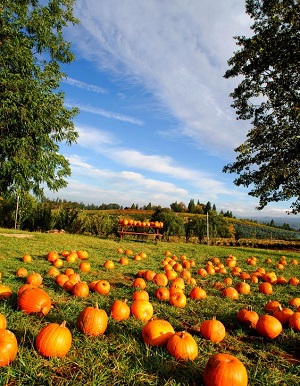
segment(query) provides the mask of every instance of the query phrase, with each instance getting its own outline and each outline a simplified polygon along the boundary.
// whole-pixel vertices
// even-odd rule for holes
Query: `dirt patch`
[[[23,234],[17,234],[3,233],[1,234],[0,235],[1,236],[9,237],[24,238],[33,238],[33,235]]]

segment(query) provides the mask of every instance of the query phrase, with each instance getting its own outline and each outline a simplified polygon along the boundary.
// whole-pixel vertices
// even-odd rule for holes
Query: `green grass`
[[[264,303],[274,298],[286,307],[290,298],[300,296],[298,287],[287,285],[274,285],[274,294],[269,296],[258,293],[258,284],[251,284],[251,294],[241,295],[237,301],[222,297],[221,292],[212,285],[230,275],[230,269],[226,275],[217,274],[203,278],[196,274],[213,256],[224,262],[229,253],[237,257],[238,264],[244,271],[253,272],[258,266],[285,276],[288,280],[292,276],[300,277],[300,266],[287,265],[283,272],[276,270],[276,264],[282,255],[286,255],[286,260],[299,259],[299,252],[210,246],[192,244],[159,242],[157,246],[153,241],[140,242],[127,239],[122,242],[79,235],[60,234],[22,233],[31,237],[15,237],[12,231],[0,229],[0,271],[2,275],[2,282],[10,287],[13,293],[9,299],[0,301],[0,312],[6,316],[8,329],[15,333],[19,344],[19,351],[15,361],[0,370],[0,385],[54,385],[58,386],[73,385],[159,385],[163,386],[202,385],[203,369],[210,356],[218,352],[225,352],[237,356],[246,366],[249,377],[249,385],[299,385],[300,366],[299,351],[300,335],[285,326],[282,333],[274,341],[258,336],[255,330],[250,330],[238,323],[235,316],[239,309],[250,304],[260,315],[264,313]],[[114,300],[127,298],[130,306],[133,289],[131,284],[139,270],[146,269],[163,272],[162,261],[166,250],[179,257],[184,254],[197,263],[191,270],[192,275],[207,292],[207,300],[195,301],[188,297],[191,287],[186,285],[187,305],[182,309],[173,307],[167,302],[160,302],[153,296],[157,286],[147,281],[147,290],[154,308],[154,316],[170,321],[176,331],[186,330],[190,332],[198,343],[199,357],[192,362],[178,362],[170,356],[165,347],[147,347],[140,336],[144,323],[132,317],[123,322],[117,322],[110,317],[106,333],[100,337],[87,337],[76,329],[75,322],[80,311],[85,307],[96,303],[108,313]],[[81,280],[89,282],[96,279],[107,279],[112,286],[109,295],[103,296],[91,292],[87,298],[75,298],[56,285],[53,278],[47,274],[51,264],[46,260],[46,254],[51,250],[87,250],[92,269],[88,274],[80,273]],[[17,309],[17,291],[26,279],[16,277],[15,272],[21,266],[32,272],[39,272],[43,277],[43,287],[50,295],[54,306],[44,318],[33,315],[27,315]],[[34,348],[35,337],[41,328],[49,322],[61,323],[65,319],[74,339],[71,349],[65,358],[46,359],[39,355]],[[221,343],[215,344],[202,338],[199,332],[200,323],[215,316],[226,326],[226,337]],[[123,266],[118,263],[121,256],[117,251],[118,246],[132,250],[135,255],[144,250],[148,256],[145,260],[135,261],[129,256],[129,266]],[[108,258],[115,262],[115,270],[105,270],[103,264]],[[257,267],[246,265],[246,259],[254,255],[258,260]],[[72,264],[64,262],[61,273],[69,266],[78,271],[79,260]],[[21,259],[25,253],[30,253],[33,258],[33,263],[23,263]],[[272,263],[265,264],[266,257],[272,258]],[[2,236],[9,232],[13,237]],[[233,277],[234,284],[240,280]]]

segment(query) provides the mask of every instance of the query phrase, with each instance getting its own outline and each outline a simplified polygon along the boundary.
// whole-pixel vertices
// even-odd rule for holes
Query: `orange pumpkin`
[[[295,311],[290,317],[288,321],[289,325],[294,331],[299,332],[300,330],[300,313],[299,311]]]
[[[32,262],[32,256],[29,254],[25,254],[24,256],[23,254],[22,261],[28,263]]]
[[[57,253],[58,252],[53,250],[49,252],[46,257],[47,261],[52,262],[59,258],[59,254]]]
[[[173,306],[179,308],[184,308],[186,305],[187,300],[186,295],[182,292],[174,292],[174,293],[170,295],[169,303]]]
[[[273,292],[273,288],[271,283],[267,282],[264,282],[260,283],[258,288],[259,292],[267,295],[271,295]]]
[[[168,284],[168,279],[166,275],[162,273],[157,273],[153,278],[153,282],[158,286],[162,287],[166,287]]]
[[[7,299],[11,296],[12,292],[11,288],[8,286],[4,284],[0,283],[0,299]]]
[[[213,342],[214,343],[218,343],[222,341],[225,337],[226,336],[226,332],[225,327],[222,322],[218,321],[215,316],[212,319],[206,320],[201,323],[200,328],[200,333],[204,338],[209,340]]]
[[[6,317],[2,314],[0,314],[0,329],[6,329],[7,325]]]
[[[164,287],[159,287],[161,288],[157,288],[155,292],[155,296],[157,299],[166,301],[169,300],[170,296],[170,292],[168,288]]]
[[[102,295],[106,295],[109,294],[110,290],[110,283],[106,280],[102,279],[97,281],[94,287],[94,291]]]
[[[148,321],[144,326],[142,330],[142,338],[144,342],[144,343],[148,344],[152,346],[161,346],[166,344],[168,340],[175,332],[172,326],[168,321],[159,319],[155,319],[155,320]]]
[[[290,318],[294,313],[294,311],[289,308],[283,307],[280,306],[278,309],[273,312],[273,316],[279,320],[282,324],[284,324],[288,323]]]
[[[139,291],[134,291],[134,293],[132,295],[132,299],[133,301],[138,300],[149,300],[149,293],[145,290],[137,290]]]
[[[239,294],[237,290],[233,287],[227,287],[222,290],[222,294],[224,297],[228,297],[234,300],[238,300],[239,296]]]
[[[127,299],[123,300],[125,301],[117,300],[115,300],[111,307],[110,312],[111,317],[115,320],[120,321],[127,320],[130,316],[130,308],[127,303]]]
[[[83,309],[78,316],[76,322],[76,326],[79,331],[89,336],[99,336],[103,335],[106,330],[108,322],[108,318],[107,314],[103,309],[99,309],[97,302],[94,307],[89,306]]]
[[[198,356],[198,347],[197,343],[191,334],[185,331],[177,332],[170,337],[167,342],[167,351],[176,359],[180,361],[187,360],[195,360]]]
[[[80,271],[84,272],[87,273],[85,272],[90,272],[91,268],[91,264],[87,261],[81,261],[81,264],[80,262],[79,267]]]
[[[72,336],[70,330],[66,326],[65,320],[62,324],[51,323],[42,328],[39,332],[36,338],[35,343],[35,347],[38,353],[43,356],[48,358],[53,357],[64,357],[69,351],[71,347],[72,341]]]
[[[26,268],[22,267],[18,268],[16,272],[16,276],[21,277],[26,277],[28,276],[28,272]]]
[[[144,322],[148,321],[152,318],[153,314],[153,307],[151,303],[149,301],[145,300],[135,300],[132,304],[130,308],[132,316]]]
[[[79,259],[84,260],[88,259],[89,255],[87,251],[85,250],[78,250],[77,253]]]
[[[279,320],[274,317],[271,315],[266,314],[261,316],[260,316],[257,322],[256,327],[257,332],[262,336],[272,339],[276,338],[282,331],[282,325]]]
[[[195,300],[201,300],[206,299],[207,295],[206,291],[203,288],[196,286],[194,287],[193,287],[189,294],[190,298],[194,299]]]
[[[248,386],[248,376],[246,368],[240,360],[232,355],[228,354],[218,353],[210,357],[205,366],[203,374],[203,380],[205,386],[223,386],[227,385],[242,386]]]
[[[107,260],[106,262],[105,260],[104,267],[107,269],[114,269],[115,267],[115,265],[113,261],[111,260]]]
[[[238,321],[246,325],[247,327],[254,328],[256,327],[257,321],[259,317],[259,315],[253,310],[251,306],[246,307],[248,308],[243,308],[238,311],[237,316]]]
[[[136,288],[145,289],[147,285],[146,284],[145,280],[142,278],[138,277],[133,280],[132,286]]]
[[[5,328],[1,328],[0,331],[0,367],[3,367],[9,365],[15,358],[17,354],[18,350],[18,343],[16,337],[13,332],[10,331]]]
[[[75,296],[84,298],[88,296],[89,294],[89,287],[87,283],[85,282],[79,282],[75,284],[74,285],[72,290],[72,294]]]
[[[32,273],[27,276],[27,281],[26,281],[27,283],[35,286],[39,286],[41,285],[43,280],[42,276],[38,273]]]
[[[19,294],[17,298],[17,304],[18,308],[28,314],[37,314],[42,317],[48,314],[50,310],[51,306],[51,299],[49,295],[42,289],[38,287],[34,287],[32,288],[28,288]]]

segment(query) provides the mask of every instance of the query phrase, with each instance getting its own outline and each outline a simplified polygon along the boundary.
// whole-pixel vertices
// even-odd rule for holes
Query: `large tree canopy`
[[[299,0],[246,0],[246,12],[254,21],[252,28],[253,33],[251,37],[240,36],[235,38],[239,49],[228,62],[229,68],[225,74],[225,78],[241,77],[241,81],[231,94],[238,119],[251,120],[252,127],[248,132],[246,141],[234,150],[239,153],[234,163],[226,165],[222,171],[226,172],[237,173],[238,177],[234,181],[235,185],[250,187],[249,195],[259,198],[258,209],[262,209],[270,202],[276,202],[292,199],[290,213],[300,213],[300,126],[300,5]]]
[[[51,0],[47,1],[31,0],[0,0],[0,195],[14,189],[21,190],[27,192],[31,191],[38,196],[43,196],[43,186],[47,185],[51,190],[56,191],[66,185],[65,177],[70,175],[71,171],[68,161],[59,152],[59,143],[63,142],[70,144],[76,141],[78,135],[74,129],[73,118],[77,113],[77,109],[67,109],[64,105],[64,95],[59,89],[60,82],[65,76],[60,67],[61,63],[69,63],[75,59],[70,50],[70,44],[63,39],[63,30],[70,23],[78,23],[73,14],[73,0]]]

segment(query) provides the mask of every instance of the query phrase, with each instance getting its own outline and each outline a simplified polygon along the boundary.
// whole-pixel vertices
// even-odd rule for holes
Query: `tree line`
[[[11,195],[0,202],[0,227],[11,228],[15,227],[20,230],[48,232],[55,229],[77,234],[86,234],[101,237],[117,237],[118,225],[118,220],[127,216],[135,220],[144,221],[156,221],[163,222],[164,226],[160,231],[163,235],[163,239],[167,241],[175,237],[183,239],[187,242],[192,241],[203,242],[208,239],[232,239],[236,241],[244,238],[271,239],[269,238],[288,240],[299,238],[299,233],[290,229],[257,224],[248,220],[237,220],[231,213],[227,214],[222,211],[217,212],[216,206],[209,203],[203,204],[203,212],[199,213],[190,209],[186,205],[186,211],[178,210],[176,205],[171,204],[169,209],[160,206],[152,207],[146,210],[133,208],[123,208],[116,204],[108,204],[104,210],[102,205],[97,207],[60,199],[54,200],[45,199],[41,201],[28,194],[24,194],[19,200],[17,210],[16,195]]]

